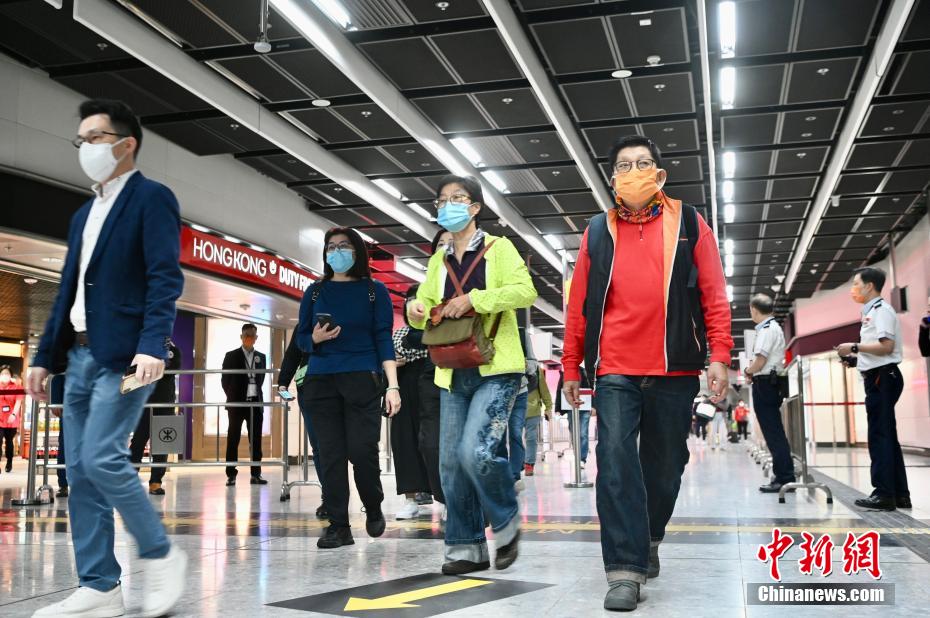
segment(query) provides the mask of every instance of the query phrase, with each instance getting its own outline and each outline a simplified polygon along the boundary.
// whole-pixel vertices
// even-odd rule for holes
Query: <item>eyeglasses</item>
[[[472,200],[467,194],[454,194],[445,200],[441,198],[433,200],[432,203],[437,210],[442,208],[447,201],[458,204],[471,204]]]
[[[328,244],[325,251],[330,252],[340,250],[354,250],[354,246],[349,242],[341,242],[338,244]]]
[[[633,162],[626,161],[622,161],[615,164],[614,171],[617,174],[624,174],[629,172],[634,164]],[[639,159],[635,164],[639,171],[645,171],[653,168],[656,166],[656,162],[651,159]]]
[[[113,136],[121,138],[130,137],[127,135],[104,131],[93,131],[88,133],[86,137],[78,136],[71,141],[75,148],[80,148],[84,142],[92,144],[100,143],[105,135]]]

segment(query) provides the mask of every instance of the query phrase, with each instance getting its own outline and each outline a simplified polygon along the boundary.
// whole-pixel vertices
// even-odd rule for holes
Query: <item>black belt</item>
[[[868,377],[872,377],[881,373],[889,372],[898,368],[898,364],[894,363],[890,363],[872,369],[866,370],[861,372],[863,376]]]
[[[84,347],[89,347],[90,343],[88,335],[86,331],[75,332],[75,342],[77,346]]]

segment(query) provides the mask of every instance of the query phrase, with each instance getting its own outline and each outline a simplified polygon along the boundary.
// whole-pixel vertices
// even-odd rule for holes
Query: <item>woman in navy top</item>
[[[302,300],[296,336],[298,347],[310,356],[304,390],[305,408],[309,410],[320,445],[321,465],[331,525],[317,543],[319,548],[334,548],[354,543],[349,525],[348,508],[349,499],[348,462],[353,464],[356,485],[367,515],[366,530],[371,537],[380,537],[386,527],[382,511],[383,492],[380,480],[379,445],[383,395],[388,417],[395,415],[401,406],[392,336],[393,308],[387,288],[371,277],[367,247],[357,231],[347,228],[334,228],[326,233],[324,241],[324,278],[307,289]]]

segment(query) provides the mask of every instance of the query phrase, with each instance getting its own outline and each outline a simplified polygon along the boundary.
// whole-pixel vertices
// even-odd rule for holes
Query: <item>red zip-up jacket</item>
[[[663,215],[644,225],[627,223],[618,218],[615,211],[610,211],[607,219],[615,238],[614,265],[610,289],[606,299],[600,345],[600,362],[597,375],[695,375],[699,372],[669,372],[666,365],[665,342],[667,280],[671,267],[665,263],[671,254],[668,248],[678,238],[664,239]],[[710,352],[710,361],[729,365],[732,346],[730,306],[726,294],[726,285],[719,253],[712,231],[702,217],[698,216],[699,236],[692,257],[698,270],[698,284]],[[586,319],[582,311],[586,298],[590,260],[587,247],[588,233],[586,229],[580,249],[570,289],[562,363],[566,381],[579,381],[579,366],[583,362]]]

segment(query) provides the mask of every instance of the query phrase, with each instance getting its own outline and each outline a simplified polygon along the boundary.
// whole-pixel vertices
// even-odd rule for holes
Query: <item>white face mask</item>
[[[10,376],[6,374],[0,374],[0,383],[5,384],[9,383],[11,380],[11,376]]]
[[[82,143],[79,150],[79,162],[84,173],[95,182],[101,183],[110,178],[120,161],[113,156],[112,148],[124,140],[120,140],[114,143],[103,143],[93,144],[86,142]]]

